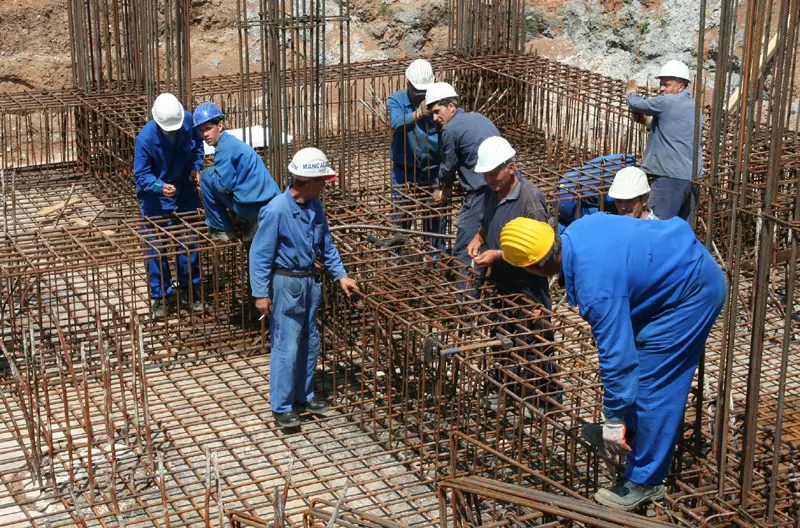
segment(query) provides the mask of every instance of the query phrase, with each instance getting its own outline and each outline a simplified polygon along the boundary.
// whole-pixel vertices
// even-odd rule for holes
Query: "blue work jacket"
[[[298,273],[311,271],[315,260],[320,259],[333,279],[337,281],[347,276],[341,259],[330,234],[327,220],[319,200],[313,199],[307,202],[305,207],[301,207],[291,195],[291,186],[285,192],[275,198],[261,209],[258,220],[258,230],[253,240],[250,252],[250,277],[253,296],[257,298],[271,297],[272,278],[276,268]]]
[[[261,158],[251,146],[228,133],[223,131],[215,145],[214,166],[218,185],[224,192],[232,194],[235,202],[243,204],[265,203],[279,194],[280,190]]]
[[[396,164],[418,172],[433,171],[436,175],[440,163],[439,142],[439,134],[431,115],[417,122],[412,119],[413,112],[419,107],[410,100],[407,89],[402,89],[392,94],[386,102],[393,134],[391,148],[391,159]]]
[[[693,150],[696,103],[687,89],[677,94],[664,94],[648,98],[636,93],[627,93],[626,100],[630,110],[653,117],[641,167],[648,175],[665,176],[677,179],[692,180],[693,155],[697,152],[698,159],[697,176],[702,175],[702,147]],[[702,112],[700,125],[702,130]]]
[[[456,175],[458,175],[462,187],[468,192],[474,192],[486,186],[486,182],[482,173],[476,173],[474,169],[477,162],[477,152],[480,144],[489,137],[501,135],[491,120],[481,114],[472,112],[465,112],[459,108],[449,122],[441,130],[441,151],[442,161],[440,166],[439,179],[442,185],[448,187],[452,186]]]
[[[136,139],[134,161],[134,177],[137,197],[144,211],[155,212],[168,212],[176,210],[185,193],[191,193],[196,196],[196,190],[189,177],[191,171],[198,171],[202,169],[204,152],[202,138],[199,132],[194,128],[191,114],[186,110],[182,127],[177,132],[177,139],[173,145],[153,120],[145,124]],[[176,195],[168,198],[162,194],[163,183],[168,183],[176,186]]]
[[[562,267],[568,303],[579,308],[580,314],[590,325],[598,347],[601,379],[605,390],[604,411],[607,419],[622,419],[637,399],[639,381],[639,364],[636,336],[643,327],[654,320],[670,317],[676,306],[684,302],[704,264],[703,259],[714,259],[697,237],[688,223],[678,218],[662,221],[645,221],[627,216],[596,214],[583,217],[571,224],[562,235]]]

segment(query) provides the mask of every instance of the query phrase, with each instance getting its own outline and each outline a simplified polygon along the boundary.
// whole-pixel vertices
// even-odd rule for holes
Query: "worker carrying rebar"
[[[639,167],[625,167],[617,172],[609,189],[608,196],[614,199],[615,207],[618,214],[642,219],[657,220],[658,218],[648,206],[648,202],[650,190],[646,174]]]
[[[247,222],[248,226],[243,238],[244,242],[250,242],[258,227],[257,220],[261,208],[280,193],[280,189],[266,167],[262,159],[250,145],[226,132],[223,124],[224,114],[214,102],[204,102],[197,106],[193,113],[194,124],[208,145],[215,148],[213,166],[203,169],[200,179],[207,224],[209,228],[210,237],[223,241],[230,241],[236,239],[229,211]]]
[[[203,164],[203,143],[199,133],[194,127],[192,116],[173,94],[163,93],[155,99],[152,109],[153,120],[147,122],[138,135],[135,143],[134,176],[137,197],[143,217],[171,217],[157,221],[159,225],[166,226],[175,221],[173,214],[199,209],[199,197],[192,180],[198,176]],[[160,255],[155,233],[149,229],[145,235],[148,240],[147,266],[153,317],[164,318],[174,308],[171,299],[173,289],[168,257]],[[197,313],[205,309],[201,299],[199,286],[201,279],[198,253],[191,250],[194,246],[190,244],[190,252],[179,252],[177,270],[180,293],[178,302],[182,308],[190,308]]]
[[[645,222],[626,216],[595,214],[578,219],[559,237],[547,223],[519,217],[506,224],[499,237],[504,261],[541,277],[563,274],[569,304],[578,306],[582,317],[590,324],[598,347],[600,375],[604,390],[604,424],[587,424],[583,431],[586,440],[613,455],[628,455],[624,476],[612,488],[599,490],[595,495],[597,502],[613,508],[631,510],[647,502],[660,499],[666,494],[663,482],[668,473],[674,450],[681,434],[685,408],[695,370],[703,353],[707,337],[725,302],[726,281],[720,268],[686,222],[676,218],[664,221]]]
[[[250,276],[253,295],[256,299],[256,308],[265,316],[269,316],[271,343],[270,374],[270,403],[278,425],[283,428],[297,427],[301,423],[296,409],[322,415],[330,406],[324,397],[315,396],[313,378],[320,347],[320,338],[316,316],[322,291],[319,273],[313,265],[319,258],[334,281],[338,282],[347,296],[359,290],[355,280],[348,278],[338,252],[331,237],[326,217],[319,199],[326,181],[333,181],[336,177],[325,154],[316,148],[304,148],[295,154],[288,168],[292,178],[290,186],[261,210],[258,220],[258,229],[250,250]]]
[[[427,89],[426,103],[440,132],[441,163],[439,170],[439,184],[443,202],[449,201],[456,176],[466,193],[458,215],[456,237],[453,248],[453,253],[466,267],[472,263],[466,248],[480,228],[484,215],[484,203],[487,195],[490,191],[482,174],[474,170],[478,157],[478,146],[487,138],[501,135],[491,120],[478,113],[465,111],[458,106],[458,95],[451,84],[437,81]]]
[[[551,301],[547,279],[527,273],[523,270],[510,265],[501,258],[500,235],[502,228],[510,221],[518,217],[524,217],[545,222],[548,220],[546,199],[534,183],[521,177],[516,168],[516,152],[506,139],[498,136],[492,136],[481,143],[478,149],[478,159],[473,171],[483,175],[490,191],[486,195],[482,223],[467,248],[468,255],[480,268],[488,268],[487,277],[507,292],[524,294],[529,299],[550,309]]]
[[[692,201],[696,198],[696,189],[692,182],[693,176],[699,177],[702,172],[702,148],[694,146],[695,102],[688,89],[690,73],[688,67],[680,61],[670,59],[661,69],[658,76],[660,82],[659,95],[647,98],[637,93],[638,86],[635,80],[629,80],[626,87],[626,101],[635,118],[645,121],[650,131],[641,167],[651,180],[651,189],[648,205],[659,219],[665,220],[677,216],[687,221],[691,214]],[[696,176],[692,172],[695,152],[698,156]]]

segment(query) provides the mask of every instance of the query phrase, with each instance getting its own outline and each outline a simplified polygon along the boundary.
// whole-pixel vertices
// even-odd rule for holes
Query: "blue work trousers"
[[[464,198],[462,206],[458,213],[456,238],[453,248],[453,255],[459,259],[465,266],[469,266],[472,260],[467,253],[467,247],[480,228],[483,220],[485,207],[485,200],[486,194],[489,190],[488,186],[477,191],[468,193]]]
[[[170,256],[164,254],[159,241],[170,238],[158,228],[168,228],[177,221],[170,218],[171,211],[142,207],[142,217],[166,217],[155,222],[158,227],[146,226],[142,228],[144,236],[147,242],[147,252],[148,257],[145,261],[150,290],[151,299],[158,299],[173,294],[173,287],[170,266]],[[178,282],[182,290],[186,290],[192,284],[199,284],[202,280],[201,275],[198,248],[195,240],[181,237],[181,242],[185,246],[180,248],[177,257],[177,266]],[[178,207],[175,212],[185,212],[197,209],[198,203],[196,195],[178,203]]]
[[[415,169],[409,169],[400,165],[394,164],[392,172],[392,182],[393,186],[392,197],[393,202],[397,203],[401,201],[401,197],[399,191],[403,189],[407,183],[414,183],[422,185],[434,183],[438,172],[438,167],[423,171],[419,171]],[[423,220],[422,225],[422,229],[427,232],[442,233],[446,227],[446,218],[434,216]],[[409,229],[413,219],[404,213],[399,212],[391,217],[400,228]],[[435,239],[430,241],[434,246],[443,249],[447,246],[444,239]],[[435,211],[429,211],[428,215],[434,215]]]
[[[678,179],[664,176],[656,176],[650,178],[650,192],[648,202],[648,206],[660,220],[666,220],[677,216],[688,221],[691,213],[692,199],[692,193],[696,191],[691,181]]]
[[[257,221],[260,210],[268,201],[252,203],[240,203],[235,200],[233,194],[220,188],[213,167],[202,170],[201,185],[207,226],[212,229],[228,232],[233,232],[233,225],[228,210],[252,224]]]
[[[273,279],[272,312],[270,316],[271,353],[270,362],[270,402],[272,410],[277,413],[291,412],[294,403],[303,403],[312,399],[314,395],[313,377],[320,349],[320,337],[317,322],[317,312],[321,299],[321,283],[317,277],[288,277],[275,274]]]
[[[708,335],[724,304],[726,295],[726,281],[718,266],[709,255],[690,279],[691,285],[683,303],[638,329],[635,338],[639,359],[639,381],[638,394],[634,405],[624,418],[629,437],[631,452],[628,456],[625,477],[635,483],[649,486],[661,484],[668,474],[674,451],[682,431],[687,400],[696,368],[703,354]]]

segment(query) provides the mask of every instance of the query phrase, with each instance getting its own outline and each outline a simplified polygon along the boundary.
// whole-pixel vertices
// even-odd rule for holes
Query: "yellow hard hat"
[[[553,228],[547,223],[523,217],[517,217],[506,224],[503,228],[500,235],[500,243],[503,259],[510,264],[517,267],[525,267],[533,265],[545,258],[550,251],[555,241],[555,233]]]

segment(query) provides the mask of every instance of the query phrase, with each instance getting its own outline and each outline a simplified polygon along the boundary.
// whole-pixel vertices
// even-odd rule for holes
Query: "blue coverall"
[[[163,216],[198,209],[199,199],[196,188],[190,180],[190,172],[202,170],[203,158],[203,142],[199,132],[194,128],[191,114],[185,110],[183,126],[176,132],[174,144],[153,120],[147,122],[138,135],[135,143],[134,176],[137,197],[143,217]],[[145,229],[145,235],[150,243],[147,254],[151,256],[146,262],[149,280],[151,298],[158,299],[172,294],[172,282],[168,258],[161,255],[153,230]],[[178,257],[178,280],[182,289],[189,287],[190,283],[198,284],[201,280],[199,258],[195,245],[190,244],[187,252],[182,252]],[[162,190],[165,183],[174,185],[177,193],[172,197],[163,196]],[[159,226],[171,226],[171,220],[158,221]]]
[[[456,239],[453,246],[453,255],[469,267],[471,260],[467,253],[467,247],[479,229],[483,220],[485,197],[489,189],[482,174],[474,171],[477,160],[478,146],[489,137],[501,135],[491,120],[478,113],[466,112],[459,108],[448,123],[441,129],[441,161],[439,178],[442,186],[451,187],[457,174],[462,187],[466,192],[458,217]]]
[[[215,145],[214,166],[206,169],[202,172],[201,183],[207,226],[218,231],[232,232],[233,228],[228,210],[232,211],[237,216],[251,222],[255,222],[262,207],[280,193],[280,189],[270,174],[261,158],[250,145],[223,131]]]
[[[388,97],[387,106],[390,121],[393,132],[391,148],[392,170],[392,187],[401,187],[407,183],[429,184],[438,182],[440,158],[439,147],[439,134],[431,115],[417,122],[413,120],[412,116],[418,105],[412,102],[406,89],[401,89]],[[423,222],[423,230],[431,232],[440,232],[442,222],[438,217]],[[401,221],[398,226],[408,228],[411,221]],[[397,199],[397,192],[393,192],[393,199]]]
[[[722,271],[687,223],[679,219],[649,222],[626,216],[598,214],[581,218],[568,227],[562,236],[562,267],[569,304],[579,306],[581,316],[590,324],[598,347],[601,380],[604,387],[604,412],[607,420],[625,420],[631,452],[628,456],[625,477],[635,483],[650,486],[660,484],[667,475],[675,447],[682,429],[685,408],[695,370],[704,351],[706,339],[725,302],[726,282]]]
[[[320,348],[320,340],[316,316],[321,298],[321,284],[318,276],[312,274],[314,262],[320,258],[334,281],[347,277],[342,261],[330,235],[327,220],[319,200],[310,200],[303,206],[299,205],[292,196],[290,187],[261,210],[258,220],[259,226],[250,250],[250,274],[252,291],[255,298],[269,298],[273,301],[270,322],[271,347],[270,368],[270,404],[275,413],[284,413],[292,410],[293,403],[307,402],[314,397],[313,377]],[[307,275],[302,277],[286,276],[285,272]]]

